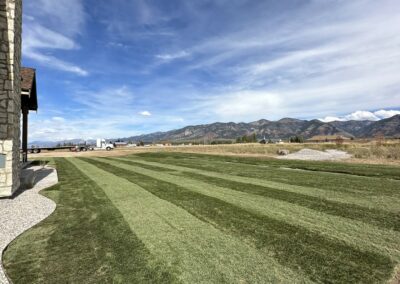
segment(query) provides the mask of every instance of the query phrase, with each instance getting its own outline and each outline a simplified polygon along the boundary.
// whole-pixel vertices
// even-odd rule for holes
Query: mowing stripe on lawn
[[[326,214],[300,206],[282,201],[267,198],[247,193],[235,191],[203,182],[183,177],[178,177],[162,172],[153,171],[138,167],[128,165],[108,159],[92,158],[96,160],[105,162],[121,168],[147,175],[151,177],[182,186],[190,190],[213,197],[220,199],[250,211],[269,216],[289,223],[295,226],[300,225],[329,238],[342,240],[351,245],[382,254],[389,254],[395,261],[400,261],[400,234],[394,231],[382,229],[362,222],[349,219]]]
[[[200,220],[183,209],[155,196],[136,184],[139,180],[133,179],[129,181],[109,172],[108,168],[103,170],[82,160],[75,159],[71,161],[102,188],[109,198],[120,211],[125,219],[150,251],[179,274],[179,280],[186,283],[256,283],[267,282],[271,283],[282,282],[309,282],[306,278],[277,263],[276,260],[261,253],[256,249],[236,238],[222,232],[211,225]],[[145,186],[152,186],[151,182]]]
[[[383,195],[400,197],[400,193],[398,189],[400,186],[400,181],[396,180],[358,176],[340,176],[333,174],[321,172],[317,174],[314,172],[289,171],[282,169],[271,167],[265,168],[269,161],[263,164],[257,165],[245,164],[245,160],[243,157],[244,163],[226,163],[222,157],[203,157],[207,155],[193,156],[185,155],[176,159],[175,156],[169,157],[160,153],[160,158],[150,158],[158,156],[156,155],[143,155],[139,157],[146,157],[146,160],[181,166],[185,166],[210,171],[232,174],[239,176],[268,179],[273,181],[296,185],[316,187],[326,190],[356,194],[379,196]],[[288,165],[291,162],[287,161]]]
[[[181,207],[196,216],[211,223],[220,228],[255,244],[260,250],[273,255],[277,260],[293,269],[299,269],[307,274],[313,280],[319,282],[353,283],[357,282],[370,283],[385,281],[391,276],[394,264],[389,257],[379,254],[359,250],[342,242],[330,240],[303,227],[291,225],[280,220],[271,218],[267,216],[248,211],[219,199],[189,190],[176,184],[168,182],[140,173],[142,170],[130,171],[96,159],[84,159],[95,166],[136,183],[157,196]]]
[[[235,182],[224,179],[204,176],[199,174],[191,173],[178,173],[175,175],[188,177],[192,179],[199,180],[210,184],[235,190],[254,194],[295,204],[309,208],[324,213],[360,221],[391,230],[400,231],[400,214],[397,214],[381,210],[364,208],[360,206],[330,201],[322,198],[318,198],[297,193],[291,193],[280,190],[258,186],[241,182]]]
[[[112,160],[123,162],[128,164],[140,166],[151,170],[167,172],[177,171],[178,172],[192,173],[208,177],[243,183],[249,184],[256,187],[262,186],[260,187],[270,188],[276,190],[281,190],[287,192],[292,192],[296,195],[299,194],[313,198],[324,199],[334,202],[338,202],[347,204],[351,206],[355,205],[374,209],[379,211],[384,210],[391,213],[396,219],[400,218],[396,208],[400,207],[398,200],[392,197],[382,196],[378,198],[368,196],[361,198],[359,194],[357,195],[331,191],[322,190],[317,188],[298,186],[281,183],[260,179],[239,176],[207,171],[185,167],[145,161],[140,159],[130,159],[118,157],[119,158],[109,158]]]
[[[151,260],[149,252],[141,241],[131,230],[121,214],[114,206],[101,189],[72,164],[65,159],[56,159],[57,168],[59,177],[59,184],[42,192],[46,196],[54,198],[57,203],[57,207],[54,213],[42,222],[16,239],[9,247],[4,256],[4,265],[8,274],[15,283],[141,283],[146,282],[157,283],[174,282],[173,276],[161,266]]]
[[[207,160],[211,162],[220,161],[252,165],[267,165],[271,167],[288,167],[296,169],[302,169],[310,171],[317,171],[321,173],[334,173],[354,175],[393,179],[400,180],[399,170],[399,166],[362,164],[357,164],[328,161],[311,161],[289,160],[282,160],[270,158],[258,157],[260,158],[248,157],[244,157],[221,155],[214,155],[195,153],[165,153],[158,152],[156,153],[144,153],[134,154],[136,155],[148,158],[154,158],[161,159],[171,157],[175,159],[179,159],[193,157],[197,160]]]

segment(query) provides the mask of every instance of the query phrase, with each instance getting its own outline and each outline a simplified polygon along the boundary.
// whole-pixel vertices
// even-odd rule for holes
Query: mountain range
[[[277,121],[271,121],[263,119],[248,123],[236,123],[232,122],[224,123],[217,122],[217,123],[189,126],[180,129],[164,132],[158,132],[137,136],[120,139],[126,141],[141,141],[146,142],[169,141],[173,142],[184,141],[221,140],[230,140],[245,135],[250,135],[254,133],[261,139],[265,136],[268,139],[286,139],[293,136],[302,136],[307,139],[317,135],[343,135],[348,137],[361,138],[370,138],[382,133],[386,137],[393,137],[400,138],[400,114],[392,117],[378,121],[368,121],[370,120],[358,121],[353,120],[347,121],[343,121],[323,122],[319,120],[304,120],[289,118],[284,118]]]
[[[287,139],[294,136],[301,136],[307,139],[317,135],[343,135],[348,137],[361,138],[371,138],[382,133],[385,137],[400,138],[400,115],[395,116],[377,121],[368,121],[370,120],[358,121],[353,120],[347,121],[341,121],[323,122],[319,120],[304,120],[289,118],[284,118],[277,121],[271,121],[263,119],[248,123],[236,123],[232,122],[224,123],[218,122],[210,124],[188,126],[180,129],[163,132],[158,132],[142,135],[116,139],[108,139],[114,141],[118,140],[125,141],[142,141],[146,143],[157,142],[186,142],[220,140],[233,140],[244,135],[252,135],[254,132],[259,140],[265,137],[268,139]],[[81,139],[72,139],[74,140],[52,141],[34,141],[28,144],[43,147],[53,147],[59,144],[69,143],[78,144],[85,141]],[[87,143],[95,143],[93,139]]]

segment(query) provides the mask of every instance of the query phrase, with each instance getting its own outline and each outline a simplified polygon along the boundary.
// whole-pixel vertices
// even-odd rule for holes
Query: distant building
[[[271,138],[267,139],[264,137],[263,139],[258,142],[261,144],[282,144],[285,143],[281,140],[283,139],[275,138]]]
[[[318,136],[314,136],[306,140],[306,142],[315,143],[334,142],[336,142],[340,140],[343,141],[347,141],[351,140],[351,138],[341,135],[316,135]]]
[[[117,148],[126,147],[128,146],[128,143],[126,142],[114,142],[114,146]]]

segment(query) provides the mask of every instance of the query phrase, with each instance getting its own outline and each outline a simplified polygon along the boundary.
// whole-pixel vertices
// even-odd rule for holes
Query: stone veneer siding
[[[0,197],[5,196],[10,196],[19,188],[20,182],[20,142],[21,92],[21,78],[20,74],[21,62],[21,45],[22,23],[22,0],[0,0],[0,155],[5,155],[5,167],[0,168]]]

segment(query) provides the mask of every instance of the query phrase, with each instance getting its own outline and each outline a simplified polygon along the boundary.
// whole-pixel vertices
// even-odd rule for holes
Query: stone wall
[[[22,0],[0,0],[0,155],[5,155],[5,167],[0,168],[0,196],[9,196],[19,188],[20,178],[19,179],[20,169],[20,140],[21,92],[21,75],[20,77],[21,58]]]

